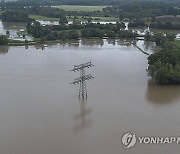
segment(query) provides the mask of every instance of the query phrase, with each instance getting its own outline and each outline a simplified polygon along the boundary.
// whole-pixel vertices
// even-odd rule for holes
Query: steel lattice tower
[[[75,84],[80,84],[79,93],[79,98],[82,99],[87,99],[87,91],[86,84],[86,80],[91,80],[89,79],[95,78],[90,74],[86,75],[85,72],[85,68],[88,68],[94,66],[91,62],[91,61],[88,62],[83,64],[75,65],[74,66],[74,67],[71,71],[77,72],[75,71],[80,71],[80,77],[75,79],[74,80],[71,84],[77,85]]]

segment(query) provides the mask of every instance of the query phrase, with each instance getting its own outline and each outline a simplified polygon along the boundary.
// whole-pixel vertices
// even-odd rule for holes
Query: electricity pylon
[[[82,99],[87,99],[87,93],[86,84],[86,80],[91,80],[89,79],[95,78],[90,74],[86,75],[85,72],[85,68],[89,68],[93,66],[94,66],[91,62],[91,61],[88,62],[83,64],[75,65],[74,66],[74,67],[71,71],[77,72],[75,71],[80,71],[80,77],[75,79],[74,80],[71,84],[77,85],[75,84],[80,84],[79,93],[79,98]]]

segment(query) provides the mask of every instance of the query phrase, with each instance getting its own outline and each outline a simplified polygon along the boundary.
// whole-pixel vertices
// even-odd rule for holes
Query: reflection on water
[[[29,45],[25,45],[25,49],[28,49],[29,47]]]
[[[6,54],[8,52],[9,48],[9,46],[0,46],[0,54]]]
[[[133,43],[134,44],[140,48],[144,51],[150,54],[152,54],[156,52],[159,48],[160,47],[156,46],[154,42],[139,40],[134,40]]]
[[[99,46],[97,45],[103,46],[104,44],[104,43],[103,39],[82,39],[81,42],[82,45],[89,46]]]
[[[45,50],[43,49],[45,49],[45,45],[43,44],[36,44],[33,46],[37,49]]]
[[[107,39],[108,43],[113,45],[113,47],[116,43],[116,40],[114,39]]]
[[[165,86],[157,85],[151,80],[149,80],[148,83],[147,91],[146,93],[146,97],[150,102],[155,104],[160,105],[168,104],[174,102],[174,100],[176,100],[180,99],[180,90],[179,86]]]
[[[156,47],[154,42],[146,41],[144,41],[144,48],[147,52],[147,50],[151,50]]]
[[[133,43],[125,39],[124,40],[120,39],[118,40],[117,41],[117,45],[126,46],[127,47],[133,45],[130,43]],[[135,39],[134,41],[136,41]]]
[[[92,108],[88,108],[88,110],[86,107],[87,103],[87,99],[79,99],[80,113],[79,113],[75,115],[74,114],[74,119],[76,123],[76,125],[74,129],[74,132],[77,133],[84,129],[88,128],[91,124],[92,123],[91,119],[88,118],[88,115],[92,112]]]
[[[73,40],[75,41],[68,42],[68,46],[79,47],[79,41],[77,40]]]

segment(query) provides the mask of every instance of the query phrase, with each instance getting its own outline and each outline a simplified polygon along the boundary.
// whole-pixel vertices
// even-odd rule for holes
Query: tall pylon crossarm
[[[82,99],[87,99],[87,93],[86,84],[86,80],[90,80],[90,79],[94,78],[91,74],[85,75],[85,68],[89,68],[93,66],[94,66],[91,62],[91,61],[88,62],[83,64],[75,65],[74,66],[74,67],[71,71],[77,72],[75,71],[80,71],[80,77],[75,79],[74,80],[71,84],[76,84],[74,85],[79,84],[80,84],[79,93],[79,98]]]

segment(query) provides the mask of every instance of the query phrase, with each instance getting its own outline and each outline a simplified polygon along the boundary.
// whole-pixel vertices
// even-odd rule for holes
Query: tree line
[[[1,18],[3,22],[28,22],[33,20],[31,19],[30,19],[27,12],[16,10],[8,10],[6,11],[1,14]]]

